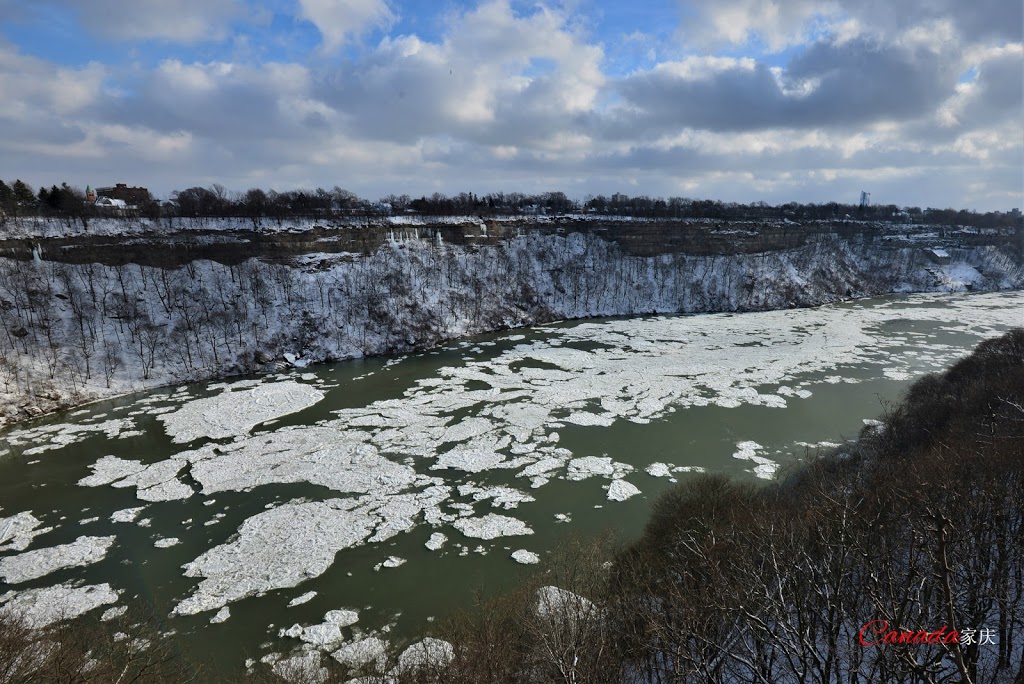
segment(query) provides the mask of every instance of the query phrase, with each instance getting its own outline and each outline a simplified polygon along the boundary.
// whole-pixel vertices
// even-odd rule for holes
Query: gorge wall
[[[672,226],[584,221],[567,223],[471,222],[424,225],[323,226],[312,224],[269,228],[214,220],[190,226],[162,226],[131,220],[110,219],[85,231],[35,223],[10,227],[0,242],[0,400],[6,423],[96,398],[164,384],[368,355],[425,349],[452,338],[564,319],[603,316],[764,310],[818,305],[843,299],[902,292],[1014,289],[1024,287],[1024,272],[1018,256],[1001,244],[961,238],[948,246],[949,263],[937,263],[923,246],[824,229],[758,230],[743,226]]]

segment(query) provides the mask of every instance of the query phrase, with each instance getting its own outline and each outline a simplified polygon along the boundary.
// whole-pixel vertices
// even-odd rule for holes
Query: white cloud
[[[372,28],[390,25],[395,18],[385,0],[299,0],[300,16],[314,24],[322,36],[322,47],[325,52],[332,52],[353,37],[359,35]]]
[[[141,41],[152,39],[189,43],[205,39],[223,38],[231,21],[245,15],[245,11],[239,0],[90,0],[86,3],[79,0],[57,0],[77,13],[82,24],[91,32],[98,35],[119,40]]]

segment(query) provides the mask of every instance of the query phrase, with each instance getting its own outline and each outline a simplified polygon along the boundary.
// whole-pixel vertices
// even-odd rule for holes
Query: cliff
[[[951,257],[948,264],[930,262],[926,249],[941,238],[920,228],[913,235],[903,227],[718,225],[708,222],[637,222],[602,220],[451,220],[433,223],[384,221],[329,226],[311,221],[277,225],[246,225],[246,219],[206,219],[169,223],[111,219],[85,227],[30,220],[7,226],[0,247],[0,394],[6,422],[92,399],[158,385],[366,355],[425,349],[451,338],[557,320],[595,316],[744,311],[813,306],[849,298],[904,292],[1013,289],[1024,287],[1024,271],[1006,236],[961,232],[941,239]]]

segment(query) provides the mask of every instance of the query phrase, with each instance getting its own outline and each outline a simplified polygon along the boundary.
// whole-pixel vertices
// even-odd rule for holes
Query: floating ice
[[[41,521],[33,516],[30,512],[21,512],[12,516],[0,519],[0,551],[23,551],[28,548],[34,538],[53,530],[52,527],[39,528]]]
[[[154,543],[154,547],[159,548],[167,548],[172,547],[179,544],[180,540],[174,536],[169,538],[163,538],[157,539]]]
[[[383,663],[386,657],[386,643],[377,637],[368,637],[344,645],[330,654],[334,659],[343,664],[352,667],[360,667],[373,662]]]
[[[533,530],[520,520],[510,517],[491,513],[481,518],[462,518],[454,522],[453,526],[467,537],[489,540],[504,536],[533,535]]]
[[[525,564],[535,564],[539,563],[540,559],[539,555],[524,549],[520,549],[511,554],[511,558],[518,563]]]
[[[553,586],[546,586],[538,589],[536,593],[537,601],[535,608],[538,614],[543,617],[556,617],[560,619],[567,619],[571,622],[588,617],[596,612],[596,607],[591,601],[572,592]]]
[[[118,606],[107,609],[101,616],[101,621],[110,621],[126,615],[128,609],[127,606]]]
[[[376,448],[362,442],[359,435],[346,433],[330,427],[314,426],[303,428],[279,430],[272,434],[254,436],[226,446],[208,445],[198,450],[179,454],[176,458],[192,461],[191,476],[202,485],[205,494],[227,491],[247,490],[260,485],[299,482],[318,484],[342,493],[394,492],[411,485],[417,478],[415,470],[408,466],[395,463],[379,455]]]
[[[295,598],[290,601],[287,605],[287,607],[294,607],[306,603],[310,601],[317,596],[317,591],[310,591]]]
[[[321,575],[332,564],[337,551],[358,544],[372,533],[376,519],[365,511],[353,510],[355,501],[334,499],[326,501],[283,505],[251,517],[242,524],[234,541],[213,548],[186,566],[186,577],[205,577],[193,594],[175,606],[173,613],[187,615],[218,608],[242,598],[271,590],[295,586],[307,579]]]
[[[329,679],[329,670],[321,666],[321,657],[318,651],[308,651],[286,658],[274,660],[271,665],[272,672],[285,681],[302,682],[308,684],[322,684]]]
[[[324,615],[324,623],[334,624],[343,627],[349,626],[358,622],[359,616],[358,611],[348,609],[330,610]]]
[[[442,668],[448,665],[454,658],[454,648],[450,642],[435,638],[427,637],[407,647],[398,658],[397,665],[400,672],[417,669],[425,667]]]
[[[0,558],[0,580],[13,584],[39,578],[61,569],[83,566],[95,563],[103,559],[115,540],[115,536],[103,537],[94,537],[82,536],[75,541],[67,544],[24,552],[17,555]]]
[[[428,550],[435,551],[443,547],[447,540],[447,536],[439,532],[431,533],[430,539],[424,544]]]
[[[113,590],[107,583],[75,587],[67,583],[43,588],[26,590],[16,594],[0,606],[0,615],[11,615],[21,617],[31,628],[41,628],[60,620],[75,618],[100,606],[116,603],[120,592]]]
[[[395,556],[391,556],[381,564],[385,568],[396,568],[402,565],[406,562],[406,559]]]
[[[750,460],[756,464],[753,470],[755,476],[764,479],[772,479],[778,469],[779,464],[771,460],[756,454],[756,452],[764,448],[763,446],[753,441],[743,441],[736,444],[738,450],[733,454],[733,458],[744,460]]]
[[[584,457],[571,460],[568,465],[567,479],[577,481],[594,476],[614,477],[618,478],[632,471],[633,467],[627,464],[615,462],[609,457]]]
[[[622,479],[612,480],[608,488],[607,498],[612,501],[624,501],[632,497],[641,493],[639,489],[630,483]]]
[[[225,622],[226,620],[230,618],[230,608],[226,606],[218,611],[209,621],[212,624],[217,624]]]
[[[671,477],[670,465],[659,462],[655,462],[647,466],[645,470],[648,475],[655,477]]]
[[[133,522],[137,517],[145,508],[145,506],[141,507],[137,507],[119,510],[112,514],[110,518],[112,522],[123,523]]]
[[[175,443],[186,443],[201,437],[217,439],[245,434],[259,423],[294,413],[318,403],[324,396],[323,392],[312,386],[294,381],[285,381],[272,383],[264,383],[252,388],[235,391],[225,391],[213,397],[190,401],[176,411],[157,416],[164,423],[166,431]]]

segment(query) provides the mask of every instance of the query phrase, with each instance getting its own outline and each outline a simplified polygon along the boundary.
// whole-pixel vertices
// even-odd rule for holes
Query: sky
[[[1002,210],[1024,206],[1024,22],[1021,0],[550,0],[0,0],[0,179],[101,187],[118,182],[149,187],[159,198],[186,187],[218,183],[232,191],[340,187],[370,199],[396,194],[562,191],[577,199],[612,193],[736,201],[857,203],[862,189],[883,205]]]

